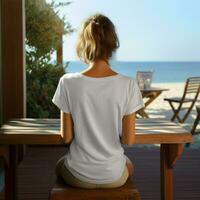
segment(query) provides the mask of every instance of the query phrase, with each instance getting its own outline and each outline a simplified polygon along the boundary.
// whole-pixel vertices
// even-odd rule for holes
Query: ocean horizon
[[[110,64],[112,69],[117,72],[124,75],[131,77],[136,77],[137,70],[138,71],[153,71],[153,74],[152,83],[176,83],[185,82],[188,77],[199,76],[200,76],[200,61],[194,61],[182,62],[176,61],[172,62],[172,61],[168,62],[164,61],[111,61]],[[86,64],[79,61],[64,61],[64,65],[67,66],[65,69],[66,72],[80,72],[87,68]]]

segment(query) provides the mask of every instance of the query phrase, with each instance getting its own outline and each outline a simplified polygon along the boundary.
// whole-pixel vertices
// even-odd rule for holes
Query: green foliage
[[[58,109],[51,101],[56,89],[58,83],[59,77],[61,77],[62,76],[64,72],[63,67],[50,64],[46,64],[42,67],[39,66],[39,67],[33,64],[33,66],[29,65],[27,68],[27,74],[26,72],[27,80],[27,115],[28,117],[43,118],[58,118],[59,116],[59,111]]]
[[[65,17],[64,16],[61,20],[58,16],[59,11],[56,12],[54,9],[58,8],[58,6],[64,6],[61,4],[56,5],[54,1],[53,0],[51,4],[47,4],[44,0],[27,0],[25,1],[26,18],[26,45],[28,46],[27,51],[30,52],[34,53],[34,55],[37,59],[55,51],[60,45],[60,37],[61,35],[70,33],[74,31],[71,27],[70,23],[65,21]],[[69,1],[68,4],[66,5],[69,5]]]
[[[27,91],[27,117],[38,118],[55,118],[59,117],[59,111],[57,107],[51,101],[56,89],[59,79],[64,73],[63,67],[56,64],[53,64],[50,62],[52,53],[61,45],[60,36],[64,34],[68,34],[74,31],[71,27],[70,23],[65,21],[65,17],[62,18],[58,17],[59,12],[58,8],[69,5],[71,2],[61,3],[60,2],[53,0],[50,5],[46,3],[45,0],[25,0],[26,20],[26,69]]]

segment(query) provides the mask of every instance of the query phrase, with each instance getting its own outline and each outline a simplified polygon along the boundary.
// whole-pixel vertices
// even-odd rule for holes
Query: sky
[[[101,13],[110,18],[115,25],[120,42],[120,46],[116,53],[115,59],[121,61],[200,61],[200,14],[199,10],[200,6],[200,0],[72,0],[72,3],[61,10],[60,15],[66,14],[66,18],[77,31],[64,37],[63,52],[63,57],[65,61],[78,60],[75,50],[78,31],[81,24],[85,19],[96,12]],[[64,2],[67,0],[60,0],[60,2]],[[51,2],[51,0],[47,0],[47,2]]]

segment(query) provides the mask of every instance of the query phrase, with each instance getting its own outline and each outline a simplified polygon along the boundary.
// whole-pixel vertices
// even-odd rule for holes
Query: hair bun
[[[92,19],[92,22],[96,25],[100,25],[100,24],[96,19]]]

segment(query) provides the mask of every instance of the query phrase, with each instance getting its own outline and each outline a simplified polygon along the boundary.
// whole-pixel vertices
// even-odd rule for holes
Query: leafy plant
[[[62,44],[60,39],[62,35],[71,33],[75,30],[71,27],[70,23],[65,21],[65,16],[61,19],[59,16],[59,8],[61,7],[70,5],[71,2],[61,3],[54,0],[49,4],[44,0],[25,0],[26,20],[26,69],[27,91],[27,117],[40,118],[52,118],[59,117],[59,110],[53,104],[51,100],[55,91],[60,77],[64,74],[64,70],[63,66],[56,64],[51,63],[51,59],[52,53],[59,48]]]
[[[59,77],[63,76],[64,71],[62,67],[53,65],[54,64],[46,64],[42,67],[28,66],[27,69],[27,115],[28,117],[47,118],[55,118],[59,117],[59,111],[56,106],[53,105],[51,100],[56,89],[58,82]]]

